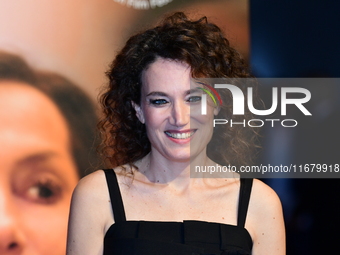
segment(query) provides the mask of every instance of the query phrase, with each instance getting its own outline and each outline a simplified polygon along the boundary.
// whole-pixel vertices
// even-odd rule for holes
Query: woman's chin
[[[161,154],[168,160],[174,162],[190,162],[191,157],[190,148],[185,148],[187,149],[182,148],[184,149],[174,149],[165,151],[162,153]]]
[[[172,161],[175,162],[182,162],[182,163],[186,162],[190,163],[197,160],[198,159],[203,156],[206,156],[205,152],[196,150],[192,150],[188,149],[189,150],[173,151],[172,152],[167,154],[166,157],[167,159]]]

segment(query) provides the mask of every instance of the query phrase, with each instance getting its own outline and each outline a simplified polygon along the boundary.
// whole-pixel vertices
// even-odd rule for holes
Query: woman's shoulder
[[[249,205],[249,209],[248,210],[253,213],[253,215],[259,216],[262,215],[261,217],[265,215],[278,214],[282,213],[282,209],[281,202],[278,196],[274,190],[266,184],[260,180],[254,178]]]
[[[75,191],[83,193],[87,193],[95,195],[102,190],[104,185],[106,182],[105,174],[103,170],[98,170],[96,171],[91,173],[87,175],[81,179],[80,180],[77,185]]]
[[[118,182],[120,182],[123,177],[126,176],[126,166],[120,166],[114,169],[106,169],[98,170],[89,174],[81,179],[78,183],[75,189],[74,194],[76,195],[80,194],[79,195],[87,198],[88,199],[93,199],[97,201],[104,197],[109,195],[108,190],[108,186],[105,171],[112,171],[117,177]]]
[[[93,225],[97,224],[101,226],[105,226],[112,222],[111,209],[110,197],[106,182],[105,174],[103,170],[98,170],[82,178],[78,183],[73,193],[71,207],[71,211],[76,212],[77,218],[81,218],[83,222],[93,223]]]
[[[277,206],[281,207],[281,203],[279,198],[275,191],[270,187],[266,184],[260,180],[256,179],[253,180],[253,185],[251,195],[251,204],[249,204],[256,208],[259,207],[266,206],[267,205],[271,207],[277,207]]]
[[[275,191],[270,187],[268,185],[257,179],[254,179],[249,203],[247,219],[247,223],[249,228],[253,229],[255,235],[261,233],[261,234],[270,232],[269,230],[274,227],[276,227],[284,232],[283,215],[281,203],[279,198]]]
[[[97,206],[103,203],[108,200],[108,192],[105,175],[104,171],[98,170],[82,178],[78,183],[73,193],[72,199],[72,203],[76,203],[81,207],[93,206]]]

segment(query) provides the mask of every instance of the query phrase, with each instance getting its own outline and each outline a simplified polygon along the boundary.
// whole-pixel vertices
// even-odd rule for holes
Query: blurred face
[[[0,254],[47,255],[58,255],[65,254],[67,226],[69,207],[72,192],[78,180],[76,168],[70,153],[70,139],[66,122],[52,101],[39,91],[27,85],[13,81],[0,81],[0,88],[0,229]]]
[[[193,83],[191,77],[190,67],[185,63],[159,58],[143,72],[142,79],[141,106],[135,106],[139,120],[146,125],[147,134],[152,146],[152,153],[157,153],[170,160],[182,162],[187,161],[201,153],[205,153],[206,146],[211,139],[213,128],[213,118],[217,111],[211,104],[208,104],[207,111],[207,115],[201,115],[201,102],[202,90],[196,88],[197,84]]]

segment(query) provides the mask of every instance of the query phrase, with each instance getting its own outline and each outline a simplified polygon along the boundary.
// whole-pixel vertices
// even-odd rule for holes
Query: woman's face
[[[63,117],[51,100],[36,89],[22,83],[11,81],[0,81],[0,88],[0,254],[47,255],[58,255],[65,254],[66,245],[67,225],[70,201],[72,192],[79,178],[70,151],[70,139],[67,125]]]
[[[187,161],[200,153],[205,152],[206,145],[210,141],[213,129],[213,117],[217,110],[208,103],[207,115],[201,115],[201,101],[202,91],[196,88],[197,84],[192,82],[190,68],[186,63],[159,58],[143,72],[142,81],[141,103],[140,107],[135,106],[139,118],[146,126],[147,134],[152,146],[152,153],[158,153],[169,160],[176,161]]]

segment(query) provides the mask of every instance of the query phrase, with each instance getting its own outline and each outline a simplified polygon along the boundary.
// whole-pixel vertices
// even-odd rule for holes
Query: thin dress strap
[[[240,181],[240,193],[239,198],[238,213],[237,226],[244,227],[246,219],[248,208],[250,196],[253,182],[253,179],[245,178],[241,178]]]
[[[109,192],[110,196],[111,204],[113,212],[113,216],[115,221],[115,223],[122,222],[126,221],[126,219],[124,207],[121,194],[118,183],[117,179],[116,174],[113,169],[104,169],[105,174]]]

